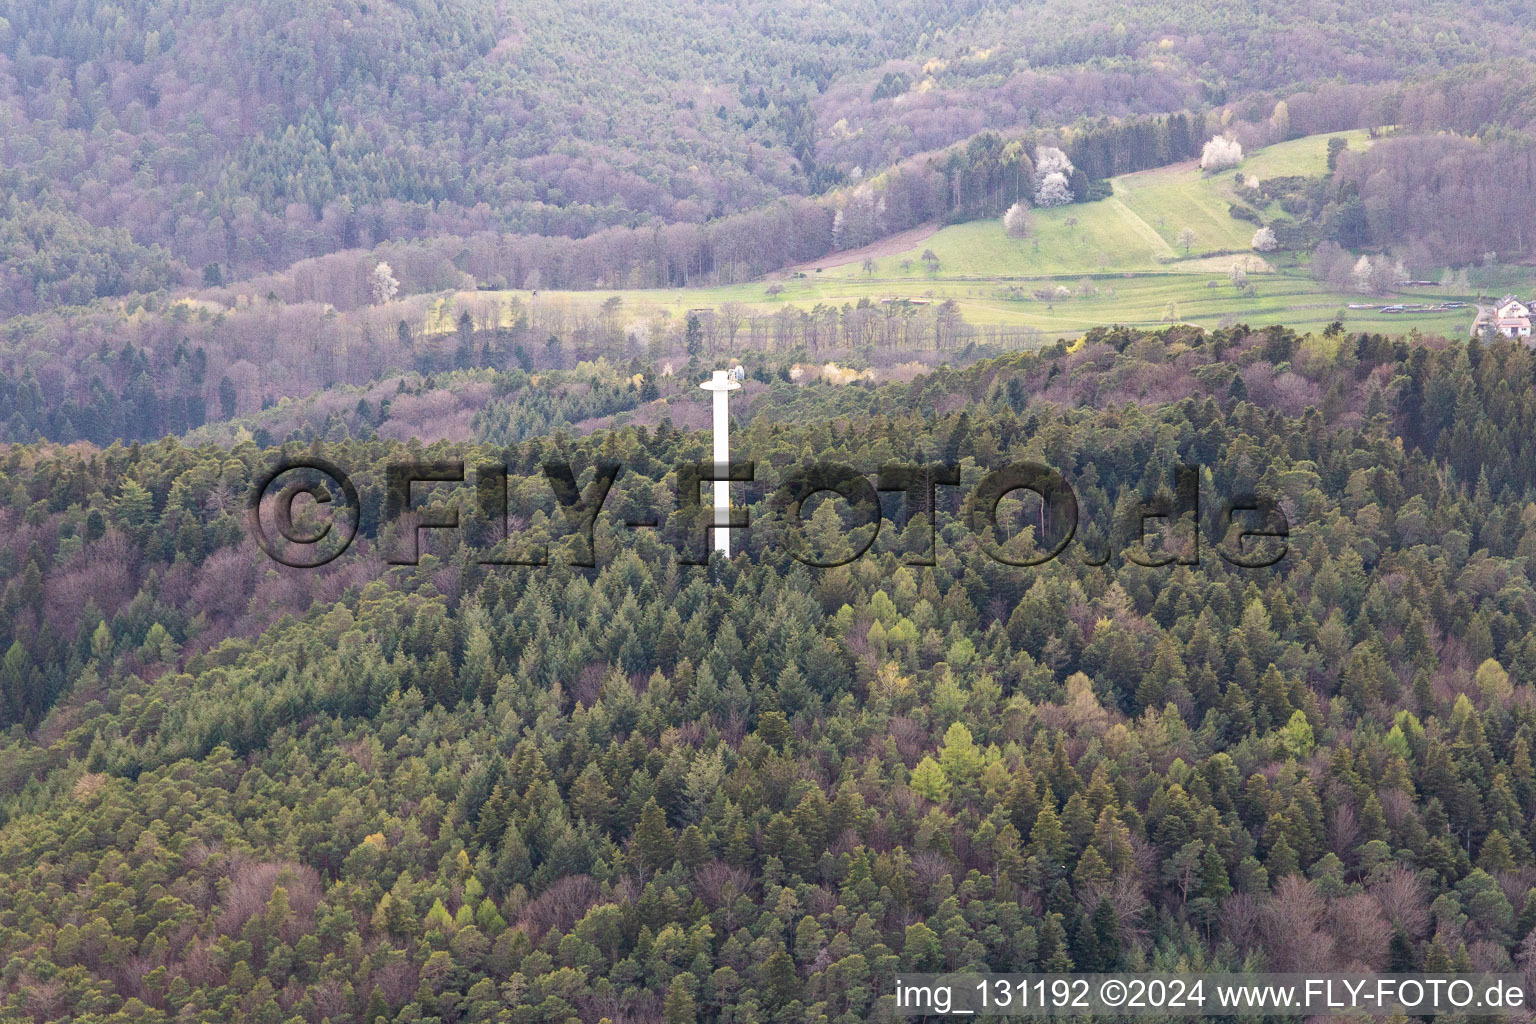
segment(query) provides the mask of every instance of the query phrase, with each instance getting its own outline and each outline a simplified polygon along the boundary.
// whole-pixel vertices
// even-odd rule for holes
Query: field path
[[[914,247],[936,233],[941,226],[937,221],[929,223],[890,235],[860,248],[831,253],[816,260],[785,268],[766,276],[770,279],[780,278],[798,272],[811,272],[860,263],[866,258],[875,259],[896,255]]]
[[[1122,201],[1118,195],[1113,195],[1104,202],[1123,214],[1137,233],[1152,244],[1159,255],[1173,256],[1177,254],[1156,230]]]

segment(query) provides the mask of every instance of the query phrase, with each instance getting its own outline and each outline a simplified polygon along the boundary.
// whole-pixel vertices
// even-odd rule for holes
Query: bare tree
[[[1262,929],[1272,968],[1278,971],[1303,971],[1328,967],[1333,960],[1335,944],[1332,937],[1321,927],[1327,909],[1325,900],[1316,890],[1312,882],[1298,875],[1285,875],[1275,885],[1274,893],[1264,910]]]
[[[589,876],[579,874],[561,878],[551,884],[547,890],[524,907],[517,923],[532,934],[541,936],[551,929],[566,931],[593,905],[600,899],[601,889]]]
[[[1528,985],[1536,981],[1536,930],[1532,930],[1521,942],[1516,953],[1515,959]]]
[[[1367,895],[1357,893],[1332,900],[1327,911],[1328,927],[1340,956],[1348,959],[1348,963],[1372,971],[1379,971],[1387,966],[1392,927],[1383,916],[1377,903]]]
[[[742,324],[746,318],[746,307],[742,303],[735,301],[727,301],[720,307],[719,318],[725,330],[728,348],[734,348],[734,340]]]
[[[1359,839],[1361,832],[1353,808],[1346,803],[1340,803],[1335,809],[1329,824],[1330,848],[1342,859],[1347,859],[1351,854]]]
[[[1410,937],[1419,938],[1426,933],[1430,923],[1429,905],[1425,895],[1423,883],[1415,872],[1400,866],[1392,866],[1369,889],[1387,920],[1405,931]]]
[[[1241,949],[1250,949],[1259,939],[1260,928],[1263,922],[1263,907],[1251,893],[1239,892],[1229,896],[1222,903],[1219,919],[1221,934],[1232,941]]]

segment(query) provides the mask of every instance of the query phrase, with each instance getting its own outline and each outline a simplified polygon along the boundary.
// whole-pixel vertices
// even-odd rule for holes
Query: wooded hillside
[[[871,469],[880,460],[957,461],[970,488],[983,467],[1027,457],[1059,467],[1080,494],[1084,544],[1102,544],[1112,512],[1169,484],[1176,461],[1201,464],[1209,501],[1253,484],[1276,493],[1293,524],[1289,553],[1273,569],[1242,571],[1209,554],[1195,567],[1091,566],[1077,553],[1029,571],[989,560],[945,498],[934,570],[902,564],[920,529],[838,570],[809,570],[790,559],[767,517],[732,564],[685,569],[659,536],[618,526],[665,505],[676,465],[706,455],[702,436],[665,426],[565,439],[558,449],[584,476],[597,457],[626,464],[597,529],[597,570],[480,567],[472,530],[437,541],[419,567],[384,566],[376,534],[322,571],[275,570],[247,541],[237,511],[246,482],[276,453],[256,448],[11,446],[3,461],[4,713],[15,724],[1,754],[0,943],[11,1012],[43,1019],[392,1021],[872,1019],[893,971],[1129,968],[1531,970],[1536,904],[1532,706],[1536,481],[1530,351],[1505,344],[1435,351],[1371,337],[1238,331],[1098,334],[1073,353],[1059,348],[873,389],[826,384],[761,392],[737,443],[770,485],[809,456]],[[539,462],[557,448],[540,438],[509,447],[434,446],[431,458],[509,456],[523,539],[561,532]],[[383,466],[410,448],[376,440],[321,448],[377,495]],[[810,516],[814,541],[847,544],[846,508],[824,503]]]

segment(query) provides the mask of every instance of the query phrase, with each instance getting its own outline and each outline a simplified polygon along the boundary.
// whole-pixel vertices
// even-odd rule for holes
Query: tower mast
[[[741,384],[725,370],[714,370],[711,379],[700,384],[700,388],[713,393],[713,460],[717,468],[717,475],[721,475],[729,465],[729,419],[728,404],[730,392],[740,388]],[[714,484],[714,547],[726,557],[730,557],[729,508],[730,504],[729,481],[717,479]]]

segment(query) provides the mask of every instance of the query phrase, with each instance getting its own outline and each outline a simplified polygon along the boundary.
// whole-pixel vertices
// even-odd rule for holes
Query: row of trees
[[[1436,135],[1384,140],[1361,153],[1345,152],[1338,161],[1337,179],[1358,192],[1366,244],[1384,248],[1417,241],[1427,247],[1438,262],[1459,265],[1480,262],[1490,252],[1515,261],[1526,257],[1535,243],[1521,213],[1536,182],[1536,147],[1522,140],[1480,140],[1451,135]]]
[[[1092,182],[1118,175],[1167,165],[1195,158],[1206,136],[1204,118],[1180,112],[1163,117],[1150,117],[1127,119],[1116,122],[1103,121],[1071,132],[1068,150],[1071,161]]]
[[[1275,202],[1290,216],[1268,223],[1278,246],[1296,251],[1319,247],[1312,266],[1314,276],[1340,290],[1351,290],[1350,272],[1360,257],[1349,256],[1350,268],[1341,267],[1345,250],[1392,254],[1379,257],[1387,267],[1399,261],[1406,266],[1363,291],[1374,291],[1408,277],[1430,275],[1443,266],[1462,267],[1499,259],[1518,261],[1527,256],[1533,244],[1521,213],[1528,190],[1536,183],[1536,149],[1521,136],[1472,137],[1447,133],[1421,134],[1406,132],[1375,139],[1368,147],[1351,148],[1342,136],[1328,140],[1328,173],[1316,176],[1279,176],[1255,182],[1237,181],[1232,214],[1261,224],[1260,210]],[[1240,159],[1240,148],[1219,164]]]
[[[1449,131],[1473,136],[1493,127],[1524,131],[1536,122],[1536,102],[1532,101],[1527,86],[1536,68],[1519,48],[1507,50],[1501,45],[1492,52],[1520,55],[1495,61],[1474,63],[1443,74],[1410,81],[1328,82],[1265,102],[1259,98],[1233,104],[1238,117],[1237,128],[1245,133],[1264,128],[1276,140],[1350,129],[1392,125],[1414,132]]]
[[[663,366],[724,353],[768,351],[824,360],[869,352],[922,354],[958,350],[972,343],[1010,349],[1036,340],[1031,329],[982,328],[965,323],[955,304],[871,303],[783,307],[771,315],[752,315],[739,303],[692,311],[682,318],[629,312],[616,296],[595,306],[471,296],[446,305],[422,295],[339,313],[321,304],[239,300],[229,291],[234,308],[213,314],[214,306],[181,302],[139,310],[127,318],[114,309],[38,316],[15,324],[10,361],[0,358],[0,439],[22,441],[43,437],[99,443],[184,434],[210,423],[254,416],[286,398],[329,407],[338,399],[315,394],[336,388],[349,404],[366,398],[376,410],[390,395],[380,391],[382,380],[401,387],[400,376],[486,368],[499,373],[568,370],[607,355],[639,362],[634,370],[656,381]],[[390,262],[391,274],[423,273],[422,263]],[[354,261],[351,278],[367,284],[370,276]],[[315,268],[317,278],[347,267]],[[397,402],[396,415],[405,414],[409,404]]]

